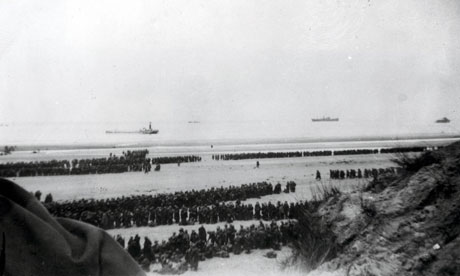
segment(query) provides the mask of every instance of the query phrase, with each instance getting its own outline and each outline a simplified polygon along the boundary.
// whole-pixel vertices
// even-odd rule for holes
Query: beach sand
[[[381,168],[394,167],[393,154],[383,154],[313,157],[266,159],[259,159],[260,167],[256,168],[256,160],[218,161],[212,160],[211,154],[215,153],[234,152],[227,148],[218,148],[213,151],[203,147],[194,152],[188,148],[160,149],[156,148],[154,152],[161,152],[161,155],[192,154],[203,156],[203,161],[196,163],[169,164],[161,166],[161,171],[146,174],[139,172],[116,174],[33,177],[11,178],[30,192],[40,190],[43,195],[51,193],[54,199],[59,201],[86,198],[98,199],[134,195],[151,194],[222,187],[265,181],[275,184],[279,182],[284,186],[287,181],[295,181],[297,185],[295,193],[265,196],[261,198],[249,199],[244,203],[288,201],[293,202],[312,198],[312,193],[321,185],[334,185],[345,191],[363,185],[369,180],[361,179],[329,180],[329,169],[345,170],[350,169]],[[257,250],[249,255],[232,256],[228,259],[216,258],[200,262],[198,272],[188,271],[185,275],[283,275],[290,276],[305,275],[305,271],[295,266],[284,269],[282,263],[290,254],[290,249],[284,247],[275,260],[263,257],[267,250]],[[109,152],[120,153],[124,149],[92,149],[90,150],[66,150],[48,151],[33,155],[29,152],[15,152],[11,156],[3,157],[2,162],[27,159],[31,156],[39,160],[107,157]],[[181,227],[176,224],[168,226],[146,227],[108,230],[109,234],[114,236],[119,234],[127,238],[138,233],[141,237],[148,236],[152,241],[166,239]],[[375,140],[372,144],[359,142],[337,145],[333,148],[349,148],[354,145],[358,148],[371,148],[389,146],[388,142],[378,144]],[[329,276],[344,275],[339,271],[333,272],[313,271],[307,275],[316,276]],[[430,143],[420,142],[399,144],[404,146],[425,145],[423,146],[444,145],[439,141]],[[238,229],[240,225],[247,226],[258,221],[235,221],[235,225]],[[208,230],[214,229],[218,226],[223,227],[224,223],[204,226]],[[257,151],[259,147],[243,146],[244,151]],[[316,170],[321,171],[322,181],[315,180]],[[189,232],[193,229],[198,229],[199,225],[184,226]],[[310,150],[292,146],[291,150]],[[273,151],[286,149],[272,146]],[[152,272],[148,275],[158,275]]]
[[[319,184],[315,179],[316,170],[320,171],[323,177],[323,182],[346,187],[362,183],[364,179],[346,180],[329,180],[329,169],[387,168],[395,165],[389,160],[394,156],[390,154],[373,155],[339,156],[293,158],[261,159],[259,168],[255,168],[255,160],[219,161],[210,160],[196,163],[169,164],[161,165],[161,171],[146,174],[139,172],[116,174],[59,176],[27,177],[11,178],[26,189],[33,192],[39,190],[44,194],[52,193],[54,199],[59,201],[83,198],[93,198],[97,199],[133,195],[164,193],[196,189],[205,189],[213,187],[224,187],[264,181],[268,181],[275,185],[278,181],[284,185],[288,181],[295,181],[297,185],[297,191],[294,196],[298,199],[307,199],[311,197],[311,188]]]

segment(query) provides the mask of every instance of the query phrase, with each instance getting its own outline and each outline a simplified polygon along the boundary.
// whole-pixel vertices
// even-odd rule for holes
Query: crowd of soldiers
[[[247,153],[221,154],[212,155],[212,160],[232,160],[253,159],[276,158],[304,157],[309,156],[328,156],[332,155],[332,151],[295,151],[291,152],[269,152]]]
[[[152,158],[152,163],[155,164],[166,164],[177,163],[175,164],[194,162],[199,162],[203,159],[199,156],[193,155],[189,155],[187,156],[182,156],[162,157],[158,157]]]
[[[228,216],[225,212],[229,208],[221,202],[230,201],[243,201],[249,198],[256,198],[273,194],[275,189],[271,183],[267,182],[244,184],[240,186],[234,186],[177,192],[152,195],[135,195],[131,196],[96,200],[90,199],[83,199],[65,202],[50,202],[45,205],[51,214],[58,217],[65,217],[83,221],[106,229],[137,226],[147,226],[164,225],[176,223],[188,224],[192,222],[201,221],[205,223],[208,219],[212,221],[225,221]],[[291,181],[285,184],[291,191],[295,191],[295,182]],[[215,220],[216,214],[219,219]]]
[[[121,156],[117,156],[112,154],[112,152],[108,158],[98,158],[78,160],[72,160],[72,165],[70,174],[98,174],[113,173],[134,172],[138,172],[143,171],[147,173],[151,170],[151,165],[150,158],[146,158],[148,150],[127,151],[127,152],[123,152]]]
[[[371,178],[369,177],[376,178],[382,174],[397,174],[398,172],[398,168],[394,167],[389,167],[391,168],[383,168],[375,169],[377,168],[368,169],[360,170],[362,169],[354,170],[356,169],[344,170],[330,170],[329,172],[331,180],[332,179],[343,179],[348,178],[352,179],[357,178]]]
[[[11,177],[30,176],[53,175],[68,175],[70,171],[71,166],[69,160],[60,160],[62,161],[54,160],[49,161],[29,162],[11,162],[0,164],[0,177]]]
[[[235,203],[231,202],[227,203],[223,202],[209,206],[202,206],[187,208],[168,207],[166,208],[159,207],[155,208],[138,208],[133,212],[121,211],[118,214],[116,211],[98,212],[91,216],[84,216],[89,213],[84,213],[79,219],[105,229],[149,226],[153,227],[161,225],[170,225],[174,224],[185,225],[192,225],[196,223],[205,224],[213,224],[221,222],[225,222],[230,223],[236,220],[249,220],[258,219],[266,220],[297,219],[301,209],[307,207],[307,203],[303,203],[300,201],[296,203],[278,202],[274,204],[270,202],[261,204],[257,201],[254,205],[250,204],[242,204],[239,200]]]
[[[129,150],[118,156],[112,154],[107,158],[97,158],[77,160],[58,160],[27,162],[11,162],[0,164],[0,177],[46,176],[61,175],[73,175],[96,174],[133,172],[142,172],[147,173],[151,171],[153,165],[155,165],[155,171],[159,171],[162,164],[178,163],[199,162],[202,160],[200,156],[193,155],[166,157],[159,157],[147,158],[148,150],[139,150],[129,151]],[[431,149],[426,147],[399,147],[397,148],[367,149],[329,150],[317,151],[270,152],[246,153],[222,154],[216,154],[212,155],[212,160],[229,160],[252,159],[277,158],[304,157],[367,154],[390,153],[421,152]]]
[[[337,155],[353,155],[370,154],[378,154],[380,150],[376,149],[349,149],[347,150],[336,150],[332,153],[336,156]]]
[[[123,152],[121,156],[112,155],[112,152],[108,158],[101,158],[83,159],[79,160],[75,159],[71,161],[67,160],[54,160],[46,161],[24,162],[9,162],[4,164],[0,164],[0,177],[42,176],[59,175],[99,174],[108,173],[119,173],[131,171],[143,171],[148,172],[151,168],[150,159],[146,158],[149,150],[139,150],[135,151],[129,151]]]
[[[141,248],[140,236],[130,237],[127,243],[119,234],[115,238],[123,248],[126,248],[129,254],[136,260],[137,260],[144,270],[149,271],[151,264],[160,264],[161,268],[158,272],[169,274],[180,274],[188,269],[197,270],[199,261],[216,257],[229,258],[231,253],[238,255],[244,252],[248,254],[255,249],[267,249],[280,250],[282,245],[286,245],[289,241],[298,237],[300,230],[296,221],[281,221],[279,224],[273,221],[269,224],[265,224],[261,222],[257,225],[253,224],[247,227],[241,226],[237,230],[233,224],[225,224],[224,228],[217,227],[216,231],[207,231],[203,225],[197,231],[193,230],[189,234],[188,231],[181,228],[178,234],[175,232],[169,237],[167,241],[163,240],[160,244],[156,239],[153,243],[149,238],[145,237]]]
[[[283,191],[282,188],[282,185],[279,183],[277,183],[274,187],[273,193],[276,194],[280,194],[282,190],[283,192],[286,193],[290,193],[290,192],[294,193],[296,189],[296,183],[293,181],[288,181],[285,187]]]
[[[0,164],[0,177],[14,177],[37,176],[70,175],[102,174],[113,173],[136,172],[142,172],[147,173],[151,171],[153,165],[155,165],[155,171],[160,171],[160,164],[175,163],[197,162],[201,161],[201,157],[192,155],[186,156],[162,157],[147,158],[148,150],[139,150],[131,151],[122,152],[122,156],[118,156],[111,153],[108,158],[101,158],[65,160],[36,161],[34,162],[11,162]]]
[[[368,149],[354,149],[334,150],[312,151],[302,151],[280,152],[268,152],[246,153],[220,154],[216,154],[212,155],[212,160],[232,160],[253,159],[276,158],[306,157],[327,156],[352,155],[370,154],[389,153],[412,152],[421,152],[429,149],[426,147],[398,147],[396,148]]]
[[[401,147],[397,148],[383,148],[379,151],[382,153],[398,153],[415,152],[422,152],[428,150],[428,148],[426,147]]]

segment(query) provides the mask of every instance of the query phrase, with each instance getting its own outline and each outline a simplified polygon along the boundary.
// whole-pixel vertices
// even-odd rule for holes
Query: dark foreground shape
[[[6,234],[2,233],[2,249],[0,253],[0,276],[2,276],[4,275],[5,263],[6,256],[5,255],[5,248],[6,246],[5,235]]]
[[[14,183],[8,180],[0,179],[0,233],[5,233],[7,243],[3,240],[4,251],[2,250],[1,258],[5,258],[5,262],[3,274],[16,276],[29,275],[42,275],[46,276],[61,275],[90,276],[111,275],[133,275],[140,276],[144,274],[133,259],[103,230],[87,224],[69,219],[51,217],[48,212],[35,197]],[[0,258],[0,269],[2,263]]]

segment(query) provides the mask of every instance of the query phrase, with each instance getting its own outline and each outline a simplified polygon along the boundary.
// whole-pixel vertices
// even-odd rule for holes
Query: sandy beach
[[[16,182],[30,191],[40,190],[43,194],[52,193],[54,200],[70,200],[82,198],[107,198],[140,194],[151,194],[217,187],[243,184],[264,181],[268,181],[274,184],[279,182],[284,184],[288,181],[295,181],[297,185],[296,197],[302,199],[310,198],[310,189],[319,183],[315,179],[316,170],[320,171],[323,176],[323,181],[329,182],[329,169],[387,168],[395,165],[390,160],[393,155],[389,154],[380,154],[378,155],[369,155],[290,158],[266,159],[260,160],[261,167],[255,168],[255,160],[217,161],[209,160],[196,163],[171,164],[163,165],[160,172],[151,172],[147,174],[136,172],[117,174],[54,176],[26,177],[11,178]],[[336,185],[344,186],[356,184],[365,180],[334,180],[330,182]]]
[[[329,170],[365,169],[394,167],[394,154],[376,154],[285,158],[259,159],[260,167],[256,168],[256,159],[228,161],[216,161],[211,158],[212,154],[243,152],[258,152],[264,147],[266,151],[306,150],[363,148],[379,148],[399,146],[426,146],[433,147],[442,146],[449,142],[450,139],[427,139],[396,141],[354,141],[311,144],[307,147],[303,144],[275,144],[267,146],[251,145],[216,146],[212,149],[203,146],[195,147],[157,147],[149,148],[150,156],[171,156],[183,154],[199,155],[204,158],[201,163],[163,164],[160,171],[147,173],[135,172],[116,174],[56,176],[24,177],[11,178],[30,192],[39,190],[44,194],[52,193],[54,200],[63,201],[85,198],[103,199],[125,196],[164,193],[220,187],[265,181],[275,184],[279,182],[284,186],[287,181],[295,181],[297,185],[296,192],[269,195],[264,197],[247,199],[244,203],[283,202],[293,202],[310,199],[320,185],[334,185],[344,191],[352,190],[367,183],[370,179],[355,179],[333,180],[329,179]],[[291,276],[304,275],[305,271],[298,267],[283,268],[282,262],[292,254],[288,247],[283,247],[275,259],[268,259],[264,255],[268,250],[255,250],[249,255],[231,256],[227,259],[215,258],[201,262],[198,272],[188,271],[184,275],[273,275],[282,275]],[[2,162],[9,162],[21,160],[38,160],[96,158],[107,157],[109,153],[119,154],[126,149],[101,149],[48,150],[36,154],[26,151],[19,151],[1,158]],[[199,225],[180,226],[175,224],[167,226],[147,227],[137,227],[108,230],[110,236],[121,235],[126,239],[137,234],[142,237],[148,237],[153,241],[166,239],[182,227],[190,232],[198,229]],[[330,272],[324,271],[313,271],[309,275],[333,276],[344,274],[340,271]],[[259,221],[234,221],[235,226],[248,226]],[[207,230],[223,227],[224,223],[204,225]],[[322,180],[318,182],[315,178],[317,170],[321,172]],[[152,265],[151,270],[159,269],[158,265]],[[153,271],[148,275],[158,275]]]
[[[238,185],[260,181],[269,181],[273,183],[291,181],[295,181],[298,185],[299,193],[306,193],[300,198],[309,198],[310,188],[318,183],[314,179],[316,170],[320,171],[324,180],[328,180],[328,173],[330,169],[384,168],[394,166],[391,160],[395,155],[389,154],[383,154],[313,157],[265,159],[259,160],[261,164],[260,168],[255,168],[255,160],[217,161],[211,159],[213,154],[237,153],[242,152],[264,152],[332,150],[349,149],[378,149],[388,147],[410,147],[415,146],[434,147],[445,146],[458,138],[420,138],[405,140],[363,141],[345,141],[301,143],[249,144],[216,145],[212,148],[208,146],[164,146],[149,147],[149,157],[187,155],[197,155],[202,157],[202,162],[194,163],[184,163],[179,167],[175,164],[163,165],[160,172],[111,174],[92,175],[50,176],[11,178],[15,181],[31,191],[40,190],[43,194],[52,193],[55,200],[69,200],[81,198],[104,198],[117,197],[122,195],[149,194],[234,185]],[[98,148],[90,149],[45,150],[35,153],[28,151],[15,151],[12,155],[0,156],[0,163],[57,160],[88,159],[93,158],[106,158],[110,154],[121,155],[123,151],[131,150],[139,148]],[[346,187],[348,180],[342,180],[335,184]]]

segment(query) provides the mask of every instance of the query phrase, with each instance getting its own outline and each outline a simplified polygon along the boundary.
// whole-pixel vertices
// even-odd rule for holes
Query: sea
[[[376,122],[371,120],[328,122],[313,122],[309,120],[300,120],[296,121],[225,121],[221,122],[207,121],[151,121],[152,129],[158,129],[160,133],[150,135],[135,133],[124,133],[110,134],[105,131],[136,131],[142,128],[148,128],[149,122],[61,122],[44,123],[42,122],[0,123],[0,146],[15,146],[20,149],[46,149],[124,147],[186,146],[233,145],[260,144],[258,145],[312,143],[338,141],[391,140],[421,138],[460,137],[460,125],[451,122],[446,124],[430,122],[424,124],[409,122]]]

